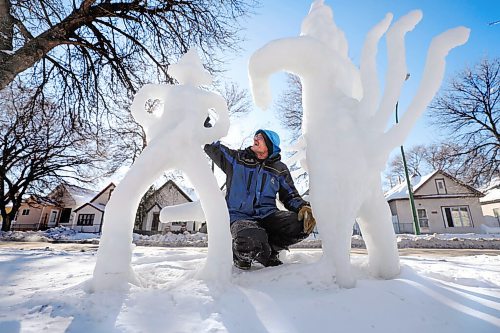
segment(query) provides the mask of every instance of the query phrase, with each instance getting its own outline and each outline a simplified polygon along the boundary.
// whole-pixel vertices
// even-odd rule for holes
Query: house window
[[[153,215],[151,231],[158,231],[159,219],[160,212],[154,212]]]
[[[77,225],[85,226],[89,226],[93,225],[95,214],[81,214],[79,215],[78,216]]]
[[[495,218],[496,216],[497,221],[499,224],[500,227],[500,208],[494,208],[493,211]]]
[[[22,215],[29,215],[30,209],[23,209],[22,211]]]
[[[436,179],[435,181],[438,195],[439,194],[445,194],[447,193],[444,179]]]
[[[428,228],[429,227],[428,222],[427,214],[425,209],[417,209],[418,218],[420,227],[424,228]]]
[[[64,208],[61,213],[60,220],[59,224],[60,223],[68,223],[70,219],[71,213],[71,208]]]
[[[58,211],[54,210],[52,210],[50,215],[49,226],[50,227],[54,226],[56,224],[58,215]]]
[[[443,207],[443,214],[445,218],[446,223],[448,227],[473,227],[469,212],[468,206],[457,206],[455,207]]]

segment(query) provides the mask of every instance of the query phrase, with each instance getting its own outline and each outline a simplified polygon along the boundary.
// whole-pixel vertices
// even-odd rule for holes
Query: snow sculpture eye
[[[164,102],[159,99],[147,99],[144,106],[146,112],[159,118],[163,113],[164,106]]]

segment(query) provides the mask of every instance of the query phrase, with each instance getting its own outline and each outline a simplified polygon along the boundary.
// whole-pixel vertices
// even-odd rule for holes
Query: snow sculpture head
[[[160,177],[166,169],[181,169],[191,181],[198,193],[209,230],[209,243],[218,245],[209,249],[205,268],[200,272],[200,276],[224,281],[229,278],[231,267],[231,239],[229,231],[229,217],[224,198],[210,169],[201,145],[212,142],[226,135],[229,128],[228,110],[225,100],[219,95],[199,88],[200,85],[211,84],[211,76],[204,68],[195,50],[189,50],[178,63],[172,66],[171,73],[181,84],[177,85],[145,85],[136,94],[131,109],[133,116],[146,132],[148,144],[124,178],[116,188],[106,208],[104,218],[106,222],[103,227],[93,282],[93,289],[107,289],[121,287],[128,282],[139,283],[130,265],[132,252],[132,233],[137,207],[142,196],[153,182]],[[204,128],[204,122],[210,109],[218,114],[217,122],[210,128]],[[145,107],[148,101],[157,101],[160,106],[151,113]]]
[[[222,115],[216,127],[208,129],[203,126],[209,110],[202,105],[207,103],[207,99],[211,98],[211,107],[217,110],[222,110],[227,107],[223,99],[218,99],[197,87],[204,85],[208,85],[212,83],[211,75],[204,68],[195,49],[191,49],[182,57],[178,63],[171,66],[170,74],[182,85],[171,86],[148,84],[141,88],[136,95],[131,108],[133,117],[144,129],[148,142],[152,141],[167,130],[186,131],[182,136],[183,141],[195,142],[199,144],[210,143],[226,134],[229,123],[228,118]],[[148,101],[157,101],[163,107],[158,107],[151,113],[144,109]],[[166,101],[170,105],[165,105]]]
[[[350,267],[349,253],[352,228],[355,221],[359,223],[369,254],[369,266],[375,276],[389,278],[399,274],[399,259],[389,209],[381,191],[380,174],[391,150],[402,143],[416,121],[439,88],[445,68],[444,58],[451,49],[466,42],[470,31],[462,27],[449,30],[434,38],[429,49],[422,81],[415,97],[399,124],[386,131],[386,124],[393,113],[407,72],[405,60],[404,38],[406,33],[412,30],[422,17],[421,11],[414,11],[401,18],[389,28],[392,18],[390,13],[367,34],[359,70],[347,57],[348,45],[343,32],[335,26],[332,10],[319,0],[314,2],[308,15],[304,20],[300,36],[272,41],[252,54],[249,65],[249,75],[255,103],[262,108],[267,108],[272,100],[268,80],[272,72],[284,70],[298,75],[302,81],[303,111],[302,135],[297,146],[301,151],[296,159],[305,159],[310,177],[310,200],[317,219],[323,242],[323,266],[330,268],[340,286],[352,287],[355,283]],[[379,99],[379,84],[377,79],[376,58],[378,40],[387,32],[388,64],[384,94]]]

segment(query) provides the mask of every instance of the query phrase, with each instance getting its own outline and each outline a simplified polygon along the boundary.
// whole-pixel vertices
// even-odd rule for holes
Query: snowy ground
[[[500,250],[402,250],[402,274],[394,280],[377,280],[369,277],[367,270],[367,257],[364,250],[354,248],[352,260],[359,284],[353,289],[339,289],[330,276],[323,274],[318,262],[321,255],[321,249],[294,249],[281,257],[286,264],[273,268],[252,268],[251,272],[233,269],[232,284],[223,286],[205,283],[192,277],[203,264],[206,256],[206,248],[135,247],[132,266],[144,282],[144,287],[131,286],[127,292],[85,293],[85,285],[92,274],[97,246],[92,244],[65,244],[0,242],[0,332],[223,332],[400,332],[500,332]]]

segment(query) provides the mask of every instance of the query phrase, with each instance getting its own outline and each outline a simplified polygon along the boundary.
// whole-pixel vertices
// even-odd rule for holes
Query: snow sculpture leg
[[[324,262],[331,262],[339,284],[344,287],[352,287],[356,283],[350,271],[350,260],[349,256],[351,233],[355,219],[359,216],[360,226],[366,242],[371,270],[376,277],[391,278],[399,273],[399,258],[388,206],[383,197],[380,181],[380,175],[391,150],[401,144],[440,86],[445,68],[445,58],[449,50],[468,41],[469,30],[462,27],[450,30],[433,39],[428,54],[423,77],[419,90],[400,123],[385,131],[386,124],[393,113],[407,72],[405,60],[404,38],[406,33],[412,30],[422,17],[421,11],[411,12],[393,24],[387,33],[388,65],[384,94],[380,100],[376,66],[376,55],[378,41],[388,29],[393,15],[388,15],[368,33],[361,59],[360,71],[349,59],[347,42],[342,31],[335,26],[331,9],[323,4],[323,0],[316,0],[302,24],[301,36],[273,41],[256,51],[250,60],[249,73],[255,104],[265,109],[272,101],[268,83],[269,76],[275,72],[285,70],[301,77],[303,92],[303,111],[302,140],[305,144],[305,156],[310,178],[310,199],[323,241]]]
[[[200,154],[191,156],[190,163],[185,165],[183,169],[191,182],[196,189],[200,198],[201,205],[207,222],[208,239],[209,249],[204,269],[199,274],[200,277],[208,280],[218,280],[224,283],[229,280],[231,270],[232,260],[231,236],[227,234],[229,231],[229,217],[226,202],[222,196],[214,196],[214,188],[219,189],[218,185],[204,155]],[[206,165],[206,168],[199,168],[198,165]]]
[[[139,284],[130,265],[133,247],[132,242],[132,232],[134,225],[135,215],[142,195],[156,179],[160,177],[164,169],[166,160],[164,149],[159,145],[150,145],[141,153],[141,158],[137,160],[120,183],[115,189],[105,211],[104,221],[98,255],[98,260],[95,268],[93,284],[94,289],[99,290],[122,288],[129,282]],[[156,172],[145,172],[145,170],[156,170]],[[131,190],[136,193],[132,196]]]
[[[386,223],[391,220],[391,216],[390,212],[387,208],[388,204],[383,195],[380,191],[374,191],[372,195],[368,197],[359,210],[357,221],[362,231],[364,240],[369,253],[369,267],[373,276],[383,278],[391,278],[395,276],[399,270],[399,262],[391,258],[398,257],[398,251],[392,239],[388,240],[385,236],[394,233],[392,223]]]
[[[231,238],[229,230],[229,216],[223,195],[218,186],[206,160],[201,146],[214,141],[226,135],[229,127],[229,122],[227,106],[222,96],[197,88],[202,84],[211,84],[210,74],[203,69],[200,59],[193,49],[182,57],[180,62],[172,66],[171,73],[181,84],[177,86],[161,85],[146,85],[136,94],[132,107],[132,112],[135,118],[143,127],[147,135],[148,145],[115,190],[106,208],[102,233],[92,284],[93,290],[102,290],[125,287],[128,282],[139,283],[131,268],[132,244],[132,233],[136,211],[141,197],[150,185],[168,168],[177,168],[185,171],[187,176],[192,180],[199,194],[201,203],[205,211],[213,242],[210,241],[208,260],[201,276],[224,281],[229,280],[231,269]],[[147,100],[161,100],[164,104],[161,114],[152,114],[145,111],[144,106]],[[203,126],[209,109],[215,109],[219,117],[217,122],[211,129]]]

